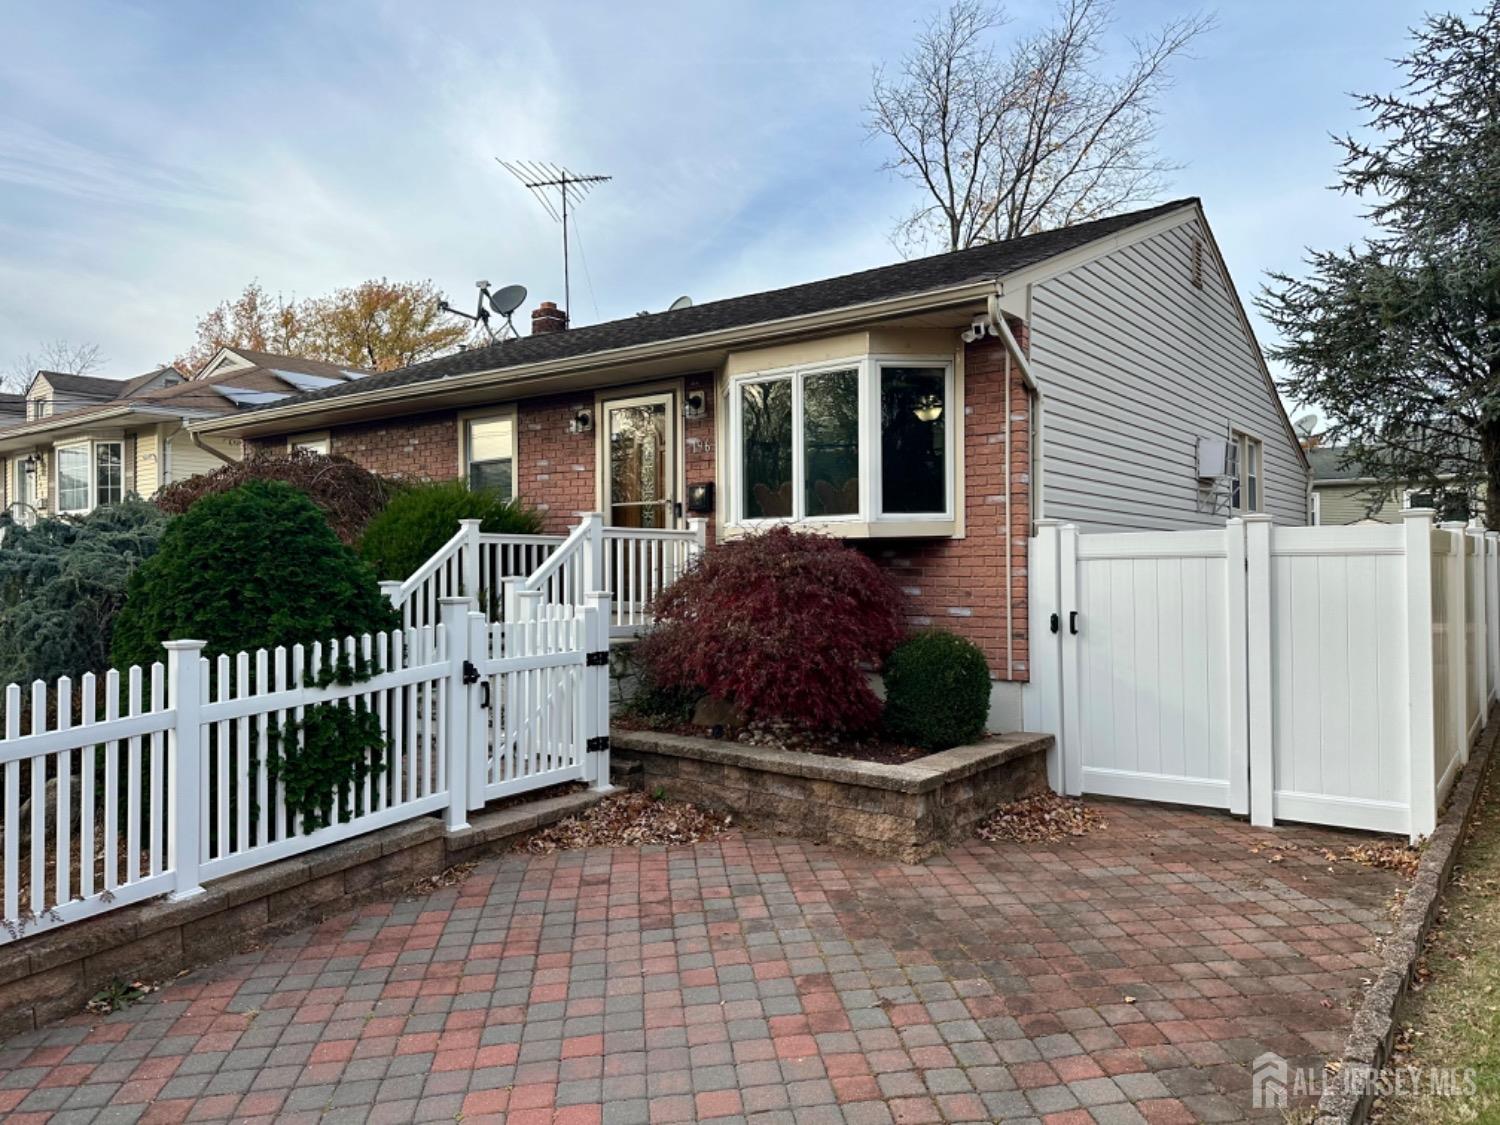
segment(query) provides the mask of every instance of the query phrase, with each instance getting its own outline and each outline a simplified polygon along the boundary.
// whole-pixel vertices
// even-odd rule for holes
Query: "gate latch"
[[[480,676],[477,667],[470,661],[466,660],[463,665],[462,674],[462,683],[467,687],[479,682]]]
[[[606,752],[610,750],[610,739],[608,735],[602,736],[592,737],[587,740],[587,751],[591,753]]]
[[[609,658],[610,654],[608,650],[589,651],[586,655],[586,666],[591,667],[607,666],[609,662]]]

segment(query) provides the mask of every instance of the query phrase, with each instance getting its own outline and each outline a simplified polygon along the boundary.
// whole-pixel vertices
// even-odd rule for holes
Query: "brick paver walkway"
[[[1236,1120],[1249,1114],[1249,1060],[1266,1049],[1309,1062],[1342,1045],[1350,997],[1369,966],[1396,876],[1339,862],[1332,872],[1316,844],[1348,842],[1337,834],[1300,829],[1269,835],[1217,814],[1105,803],[1108,829],[1062,846],[973,844],[915,868],[802,842],[735,833],[700,847],[506,856],[481,865],[464,884],[414,900],[371,906],[186,977],[130,1009],[101,1020],[82,1016],[0,1045],[0,1113],[12,1122],[219,1119],[568,1122],[732,1120],[855,1123],[1038,1119],[1059,1123]],[[1270,838],[1283,848],[1281,861],[1250,847]]]

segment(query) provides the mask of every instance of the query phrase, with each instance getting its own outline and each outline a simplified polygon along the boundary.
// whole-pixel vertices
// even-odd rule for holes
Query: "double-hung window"
[[[78,445],[58,447],[55,452],[57,471],[57,495],[58,509],[60,513],[81,514],[91,510],[90,497],[90,445],[85,443]]]
[[[1255,513],[1262,511],[1264,507],[1263,488],[1263,446],[1260,440],[1235,430],[1231,439],[1236,451],[1237,464],[1235,474],[1231,480],[1231,506],[1234,512]]]
[[[752,527],[776,522],[805,521],[855,528],[952,520],[954,505],[954,376],[951,362],[863,358],[738,376],[730,386],[731,522]]]
[[[508,498],[516,496],[516,483],[514,469],[515,445],[515,415],[508,412],[502,415],[469,417],[464,422],[463,438],[464,474],[471,490],[495,491]]]
[[[95,491],[93,501],[94,507],[120,503],[123,498],[124,479],[123,470],[123,443],[118,441],[101,441],[94,444],[94,469]]]

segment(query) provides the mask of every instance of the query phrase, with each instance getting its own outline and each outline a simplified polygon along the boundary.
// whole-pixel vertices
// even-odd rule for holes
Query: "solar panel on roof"
[[[300,391],[308,391],[341,384],[344,380],[332,377],[314,375],[277,369],[272,369],[272,373],[279,379]]]
[[[214,384],[213,390],[238,406],[257,406],[266,405],[286,399],[291,396],[285,393],[245,389]]]

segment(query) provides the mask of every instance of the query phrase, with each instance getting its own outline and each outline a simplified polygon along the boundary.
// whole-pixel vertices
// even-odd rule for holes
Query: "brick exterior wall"
[[[983,649],[993,675],[1000,680],[1028,681],[1027,541],[1031,533],[1030,518],[1031,424],[1029,399],[1018,366],[1011,363],[1011,448],[1010,515],[1011,589],[1005,590],[1006,515],[1005,494],[1005,348],[1001,340],[989,338],[965,348],[965,538],[959,539],[872,541],[865,546],[870,556],[889,570],[909,599],[909,620],[913,627],[935,627],[962,635]],[[1006,600],[1011,609],[1011,646],[1007,646]],[[1026,347],[1024,332],[1018,330],[1018,341]]]
[[[1030,534],[1031,405],[1018,368],[1011,364],[1011,418],[1005,419],[1005,350],[1002,341],[990,338],[967,347],[965,359],[965,538],[959,539],[878,540],[857,544],[890,572],[909,598],[909,620],[914,627],[939,627],[966,637],[980,646],[998,680],[1028,680],[1027,615],[1027,541]],[[517,405],[518,494],[544,512],[545,531],[564,534],[576,521],[576,514],[596,507],[596,433],[569,434],[568,425],[580,407],[593,405],[592,392],[526,400]],[[332,428],[331,450],[383,475],[449,479],[458,475],[458,425],[455,411]],[[685,471],[680,494],[685,501],[687,485],[716,481],[715,412],[718,404],[712,373],[687,376],[685,389],[705,392],[706,415],[681,421]],[[1010,526],[1011,586],[1006,591],[1005,425],[1011,436]],[[255,441],[258,448],[284,449],[284,438]],[[1007,645],[1006,605],[1010,607],[1010,637]],[[1024,328],[1014,325],[1024,348]]]

